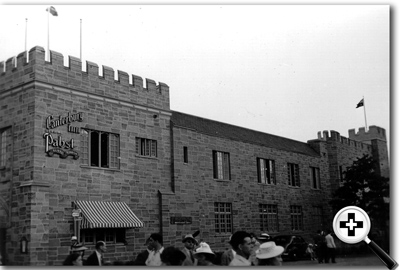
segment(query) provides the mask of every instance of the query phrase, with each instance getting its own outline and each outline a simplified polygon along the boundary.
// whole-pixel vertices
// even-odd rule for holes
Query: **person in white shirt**
[[[154,233],[150,235],[149,240],[149,245],[150,245],[152,249],[149,253],[146,263],[147,266],[160,266],[162,265],[162,261],[160,256],[164,249],[163,244],[163,238],[161,234],[157,233]]]
[[[233,259],[230,263],[229,266],[251,266],[251,262],[248,260],[250,256],[253,246],[250,234],[244,231],[237,231],[232,235],[230,243],[231,244],[233,249],[236,253]]]
[[[336,263],[335,259],[336,251],[336,246],[333,238],[331,234],[332,233],[329,229],[327,232],[327,235],[325,236],[327,248],[327,250],[325,258],[325,263],[329,263],[329,261],[330,259],[332,263]]]

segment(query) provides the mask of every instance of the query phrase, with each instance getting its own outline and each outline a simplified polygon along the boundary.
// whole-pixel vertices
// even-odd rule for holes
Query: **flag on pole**
[[[358,108],[364,106],[364,98],[357,104],[356,108]]]
[[[46,11],[50,12],[53,16],[58,16],[58,14],[56,10],[53,6],[50,6],[50,11],[48,7],[46,10]]]

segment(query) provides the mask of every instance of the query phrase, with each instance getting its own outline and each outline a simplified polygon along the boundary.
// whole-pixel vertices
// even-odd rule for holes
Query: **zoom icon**
[[[332,225],[336,236],[342,241],[348,244],[355,244],[364,241],[371,249],[381,260],[385,264],[388,269],[395,269],[398,265],[390,256],[373,241],[368,238],[368,234],[370,230],[371,226],[371,222],[369,217],[367,213],[362,209],[358,207],[354,206],[348,206],[338,211],[334,218]]]
[[[348,220],[346,221],[341,221],[339,222],[341,230],[342,229],[348,229],[348,236],[355,236],[355,229],[359,228],[363,228],[363,221],[356,221],[355,218],[355,213],[348,213]]]

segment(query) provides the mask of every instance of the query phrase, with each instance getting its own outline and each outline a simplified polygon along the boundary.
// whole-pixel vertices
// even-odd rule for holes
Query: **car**
[[[308,243],[306,242],[302,236],[296,235],[277,235],[272,238],[272,241],[274,241],[276,245],[284,247],[284,251],[281,256],[283,260],[284,259],[297,260],[302,258],[306,258],[308,255],[306,252],[307,246],[308,248]]]

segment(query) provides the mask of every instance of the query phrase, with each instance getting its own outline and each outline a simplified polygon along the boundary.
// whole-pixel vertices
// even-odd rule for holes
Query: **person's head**
[[[72,236],[71,239],[72,244],[77,243],[77,237],[76,236]]]
[[[275,242],[271,241],[270,241],[260,245],[260,247],[256,254],[256,256],[258,260],[258,265],[281,265],[281,260],[280,255],[283,253],[284,249],[282,246],[276,246]]]
[[[150,241],[150,237],[146,239],[145,245],[148,251],[149,250],[153,250],[152,242]]]
[[[177,265],[182,265],[185,259],[186,259],[186,255],[181,251],[179,249],[172,246],[168,246],[170,247],[165,248],[161,254],[160,256],[162,263],[162,265],[174,265],[179,266]]]
[[[194,235],[189,234],[187,235],[185,235],[182,241],[185,247],[190,250],[193,250],[194,248],[197,244],[197,242],[193,236]]]
[[[200,242],[199,246],[194,253],[195,258],[198,260],[198,265],[205,265],[210,262],[212,262],[215,258],[215,253],[213,252],[208,244],[204,242]]]
[[[83,264],[82,256],[78,253],[73,253],[69,255],[68,255],[66,259],[64,260],[63,265],[76,266],[82,266]]]
[[[156,250],[160,249],[163,245],[163,238],[161,234],[157,233],[154,233],[150,235],[149,240],[149,244],[152,249]]]
[[[257,240],[261,242],[259,243],[262,243],[267,242],[272,240],[272,239],[270,235],[266,233],[262,233],[258,238],[257,236]]]
[[[250,234],[244,231],[238,231],[233,234],[231,238],[230,243],[232,247],[238,254],[243,256],[247,259],[249,257],[253,246],[251,240]]]
[[[97,251],[102,253],[106,252],[107,248],[106,247],[106,243],[103,241],[98,241],[95,246],[95,247]]]

